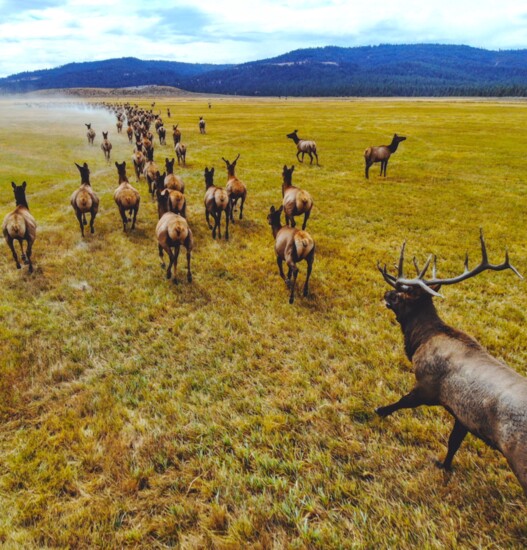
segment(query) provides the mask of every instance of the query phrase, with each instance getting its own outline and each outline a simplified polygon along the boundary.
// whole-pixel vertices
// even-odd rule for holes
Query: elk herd
[[[414,366],[416,381],[413,390],[396,402],[376,409],[379,417],[386,417],[401,409],[435,404],[443,407],[455,418],[445,459],[437,465],[449,471],[454,456],[469,431],[504,455],[527,495],[527,379],[488,353],[475,339],[443,322],[438,315],[433,302],[442,286],[456,284],[485,271],[510,270],[522,277],[506,255],[503,263],[494,265],[489,262],[484,237],[480,234],[482,262],[470,270],[467,255],[463,274],[442,280],[436,276],[436,259],[429,258],[421,270],[414,259],[416,277],[405,276],[404,258],[405,244],[401,251],[396,275],[392,275],[386,266],[377,265],[382,277],[392,288],[384,297],[387,308],[393,311],[403,333],[406,354]],[[137,184],[142,178],[147,183],[149,196],[157,203],[158,220],[155,230],[159,255],[167,278],[175,281],[178,258],[181,247],[186,251],[187,282],[192,282],[191,259],[194,243],[193,233],[188,221],[184,180],[174,172],[175,158],[165,158],[163,172],[154,160],[154,136],[150,130],[153,123],[161,146],[165,143],[166,131],[160,116],[134,106],[102,104],[117,115],[117,133],[121,133],[126,118],[126,134],[130,144],[136,139],[131,158]],[[316,249],[314,238],[305,230],[315,202],[309,192],[293,185],[294,166],[283,165],[282,174],[282,204],[278,207],[270,206],[267,218],[273,237],[278,270],[289,291],[289,303],[293,304],[300,261],[308,265],[302,294],[307,297]],[[229,240],[229,225],[235,223],[234,211],[239,207],[239,220],[243,219],[248,186],[235,174],[239,155],[231,162],[222,156],[227,171],[225,187],[214,184],[215,168],[204,168],[204,205],[205,221],[214,238],[222,239],[222,217],[224,221],[223,239]],[[19,270],[21,266],[14,244],[18,240],[22,259],[33,273],[31,256],[37,225],[29,210],[26,194],[27,182],[19,186],[12,182],[17,207],[4,218],[3,234]],[[100,200],[91,185],[88,164],[76,164],[80,174],[80,186],[71,196],[70,201],[84,238],[84,228],[88,223],[92,234]],[[134,230],[141,202],[141,194],[128,180],[126,164],[115,162],[118,182],[113,196],[125,231]],[[369,179],[369,167],[380,162],[380,175],[385,177],[389,158],[406,138],[395,133],[389,145],[371,146],[364,151],[365,177]],[[297,160],[302,163],[306,154],[319,165],[316,142],[298,138],[298,130],[285,136],[295,142]],[[185,166],[187,148],[182,142],[181,131],[176,123],[171,129],[178,166]],[[107,132],[103,132],[101,148],[109,164],[112,147]],[[86,123],[88,144],[93,145],[96,134],[90,123]],[[295,219],[303,215],[302,229],[297,229]],[[205,135],[205,121],[200,117],[199,129]],[[431,279],[425,276],[433,264]],[[168,267],[164,260],[164,253],[168,256]],[[282,226],[282,213],[286,222]]]

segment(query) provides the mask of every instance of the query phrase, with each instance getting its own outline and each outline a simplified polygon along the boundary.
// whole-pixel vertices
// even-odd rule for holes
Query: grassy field
[[[462,445],[450,475],[436,469],[432,460],[444,456],[452,419],[443,409],[425,407],[380,420],[374,408],[393,401],[411,388],[414,382],[399,327],[381,299],[388,288],[376,268],[377,260],[393,264],[405,239],[409,257],[437,253],[440,276],[460,274],[466,249],[479,262],[479,227],[484,228],[491,261],[500,262],[506,246],[517,269],[527,275],[527,183],[526,179],[527,103],[521,102],[213,99],[210,111],[206,99],[157,100],[155,110],[173,111],[167,127],[178,121],[188,148],[187,167],[178,171],[186,181],[189,223],[194,233],[193,283],[186,283],[181,257],[178,286],[166,280],[159,263],[154,231],[158,216],[143,180],[137,185],[143,197],[135,232],[124,234],[112,194],[118,183],[114,161],[126,160],[132,184],[131,147],[125,135],[117,135],[114,118],[102,111],[77,108],[64,101],[21,98],[0,100],[0,217],[14,208],[11,181],[28,183],[28,204],[39,225],[33,256],[35,274],[17,270],[5,243],[0,258],[0,541],[7,548],[353,548],[513,548],[527,544],[527,500],[503,457],[470,435]],[[526,286],[510,272],[488,273],[444,290],[445,298],[435,300],[443,320],[472,334],[496,356],[527,376]],[[308,190],[316,202],[307,228],[318,245],[309,295],[289,306],[287,289],[279,277],[266,216],[270,206],[281,203],[281,170],[284,164],[295,164],[293,183]],[[204,166],[214,166],[219,186],[227,180],[222,156],[231,160],[240,152],[236,173],[249,187],[244,219],[232,226],[230,241],[213,241],[203,218]],[[89,163],[93,188],[102,199],[94,234],[83,239],[68,198],[81,182],[74,162]],[[388,178],[379,178],[377,164],[364,180],[364,147],[389,142],[394,132],[408,136],[388,165]],[[284,136],[295,129],[317,142],[321,166],[297,163],[294,144]],[[102,130],[109,130],[113,148],[110,166],[99,147]],[[169,134],[165,148],[156,144],[155,161],[174,156]],[[86,122],[98,132],[94,147],[87,145]],[[198,116],[207,119],[207,135],[198,134]],[[306,267],[300,266],[299,284],[303,284]],[[152,97],[138,102],[149,107]]]

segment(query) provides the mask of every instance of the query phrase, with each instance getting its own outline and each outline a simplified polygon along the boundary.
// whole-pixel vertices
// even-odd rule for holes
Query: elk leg
[[[303,162],[304,161],[300,159],[300,151],[297,151],[297,155],[296,153],[297,159],[299,162]]]
[[[225,239],[227,240],[229,239],[229,235],[228,231],[229,227],[229,218],[230,210],[228,205],[227,208],[225,212],[226,223],[225,234]]]
[[[208,210],[206,210],[205,213],[206,221],[210,230],[212,230],[212,224],[211,226],[209,215],[210,215]]]
[[[306,279],[303,290],[303,296],[306,297],[308,293],[308,288],[309,280],[311,275],[313,262],[314,260],[314,248],[313,250],[310,254],[306,259],[307,263],[307,272]]]
[[[365,175],[366,179],[369,179],[369,169],[371,165],[371,164],[368,163],[368,161],[366,161],[365,166]]]
[[[127,217],[125,209],[121,207],[119,209],[123,224],[123,231],[126,232],[126,229]]]
[[[31,259],[32,251],[32,241],[28,239],[28,242],[26,250],[27,263],[29,264],[29,273],[31,273],[33,272],[33,268]]]
[[[21,252],[21,258],[23,263],[26,264],[28,263],[27,257],[25,253],[24,254],[23,244],[23,240],[18,240]],[[26,239],[27,237],[27,232],[26,234]]]
[[[310,165],[312,165],[313,161],[313,156],[311,152],[308,152],[310,159]]]
[[[231,206],[230,211],[231,221],[233,224],[235,223],[234,214],[235,209],[236,205],[236,199],[231,199]]]
[[[159,256],[161,260],[161,267],[164,268],[166,267],[166,265],[163,258],[163,248],[159,243],[158,248],[159,252]]]
[[[84,226],[87,225],[86,215],[84,212],[82,215],[82,221]]]
[[[222,210],[218,210],[216,216],[217,214],[217,222],[218,234],[218,238],[221,239],[221,222]]]
[[[307,225],[307,222],[310,216],[311,211],[309,210],[305,212],[304,217],[304,221],[302,226],[302,230],[305,230]]]
[[[94,231],[94,224],[95,218],[97,214],[98,213],[93,211],[91,212],[90,223],[90,231],[93,235]]]
[[[318,154],[315,152],[313,152],[314,156],[315,154],[317,166],[319,165]]]
[[[283,269],[283,259],[279,256],[277,256],[277,263],[279,270],[280,275],[283,280],[286,281],[286,278]]]
[[[381,417],[385,417],[400,409],[407,408],[415,408],[426,403],[421,394],[419,388],[415,387],[414,389],[395,403],[382,407],[375,408],[375,412]]]
[[[241,220],[243,217],[243,208],[245,200],[245,197],[242,197],[241,200],[240,208],[240,212],[239,219]]]
[[[136,206],[133,211],[133,217],[131,229],[133,229],[135,228],[136,220],[138,212],[139,206]]]
[[[21,269],[21,265],[18,259],[18,257],[14,246],[13,239],[9,237],[7,240],[7,243],[12,253],[14,260],[15,260],[17,269]]]
[[[189,247],[187,247],[187,255],[186,253],[187,259],[187,279],[190,284],[192,282],[191,265],[191,251]]]
[[[293,277],[292,281],[290,280],[289,279],[290,290],[290,294],[289,303],[293,305],[294,299],[294,292],[296,284],[296,282],[299,270],[295,266],[292,271]]]
[[[169,264],[166,273],[166,278],[169,279],[171,278],[171,271],[174,261],[175,258],[170,246],[166,245],[167,246],[163,246],[163,248],[168,255],[169,257]]]
[[[449,437],[448,445],[447,454],[443,462],[436,461],[436,465],[440,468],[450,472],[453,458],[455,454],[459,448],[467,433],[468,433],[468,429],[456,418],[452,431]]]
[[[84,226],[82,216],[83,218],[83,216],[81,212],[77,212],[76,215],[80,226],[81,232],[82,237],[84,237]]]

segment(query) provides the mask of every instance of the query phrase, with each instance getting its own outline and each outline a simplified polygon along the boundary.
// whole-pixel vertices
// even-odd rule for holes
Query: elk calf
[[[308,286],[315,254],[315,243],[311,236],[305,231],[294,228],[281,225],[281,214],[283,210],[283,205],[277,210],[272,205],[267,219],[275,239],[275,249],[279,271],[281,276],[290,290],[289,304],[293,304],[296,281],[299,270],[296,264],[304,259],[307,263],[307,272],[306,279],[303,290],[303,297],[307,296],[308,292]],[[287,277],[285,276],[282,263],[285,261],[289,269]]]
[[[216,229],[218,232],[218,236],[221,240],[221,218],[222,212],[225,212],[226,223],[225,234],[225,239],[229,240],[229,217],[231,204],[227,191],[223,188],[214,186],[213,180],[214,174],[214,167],[209,170],[207,166],[204,173],[206,190],[204,200],[206,221],[214,239],[216,238]],[[213,228],[210,222],[209,217],[211,214],[215,223]]]
[[[21,269],[21,265],[18,258],[14,245],[14,240],[18,240],[21,250],[21,258],[24,263],[28,265],[29,274],[33,272],[33,268],[31,259],[32,251],[32,247],[36,237],[36,222],[33,216],[30,214],[25,192],[27,184],[24,180],[21,186],[17,186],[13,181],[12,186],[15,198],[16,208],[5,217],[2,227],[4,237],[13,255],[17,269]],[[24,254],[23,241],[27,241],[26,251]]]
[[[286,137],[293,140],[297,147],[297,154],[296,154],[298,161],[303,163],[305,153],[309,154],[310,160],[310,164],[312,164],[314,155],[316,159],[317,165],[319,164],[316,144],[313,140],[308,140],[300,139],[297,134],[298,130],[295,130],[291,133],[286,135]],[[300,159],[300,154],[302,154],[302,159]]]
[[[222,160],[226,163],[227,171],[227,179],[226,190],[229,195],[230,203],[230,218],[233,224],[234,222],[234,213],[237,202],[240,200],[240,212],[239,219],[243,219],[243,209],[247,193],[247,189],[244,183],[236,177],[235,172],[236,164],[241,154],[238,154],[235,160],[231,163],[226,159],[222,157]]]
[[[386,178],[386,172],[388,161],[391,155],[396,152],[397,149],[400,142],[406,140],[406,137],[395,134],[390,145],[386,145],[369,147],[364,151],[365,165],[365,175],[366,179],[369,179],[369,169],[374,163],[381,162],[381,170],[380,175],[384,175]]]
[[[305,230],[313,205],[313,200],[308,192],[292,185],[292,174],[294,170],[294,165],[289,170],[285,164],[282,172],[283,180],[282,189],[283,203],[283,207],[285,215],[286,224],[295,227],[296,223],[293,216],[304,214],[304,221],[301,229]]]
[[[84,226],[87,225],[86,214],[90,212],[90,228],[92,235],[94,232],[94,221],[98,211],[99,203],[99,199],[93,190],[90,183],[90,171],[86,162],[81,166],[75,163],[81,175],[81,185],[72,195],[70,201],[80,225],[82,237],[84,237]]]
[[[123,224],[123,229],[126,233],[126,226],[127,222],[132,221],[131,229],[135,228],[136,219],[140,204],[140,194],[128,181],[126,173],[126,162],[119,163],[115,162],[118,173],[118,186],[114,193],[114,199],[119,209]]]
[[[442,285],[455,284],[487,270],[499,271],[509,269],[521,276],[511,264],[507,253],[502,264],[489,264],[482,232],[480,236],[482,258],[481,263],[469,271],[467,254],[464,273],[456,277],[445,279],[436,278],[435,259],[432,279],[424,279],[432,258],[421,269],[413,280],[404,276],[404,244],[401,251],[397,277],[388,273],[386,267],[378,267],[385,280],[394,289],[385,293],[386,306],[394,312],[403,332],[407,357],[412,361],[417,382],[412,391],[395,403],[375,409],[378,415],[385,417],[400,409],[417,407],[421,405],[442,405],[454,418],[454,425],[449,438],[447,454],[443,462],[437,463],[441,467],[450,471],[453,458],[468,431],[503,453],[527,495],[527,379],[502,362],[494,358],[475,340],[463,332],[445,324],[438,315],[432,300]]]

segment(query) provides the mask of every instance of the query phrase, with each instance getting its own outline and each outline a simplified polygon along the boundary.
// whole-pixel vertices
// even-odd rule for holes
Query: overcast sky
[[[527,0],[450,0],[432,1],[414,0],[255,0],[244,2],[236,0],[5,0],[0,0],[0,77],[19,72],[56,67],[74,61],[90,61],[129,56],[145,59],[169,60],[189,62],[236,63],[272,57],[298,48],[334,45],[347,47],[388,43],[429,43],[462,44],[491,49],[512,49],[527,48]]]

